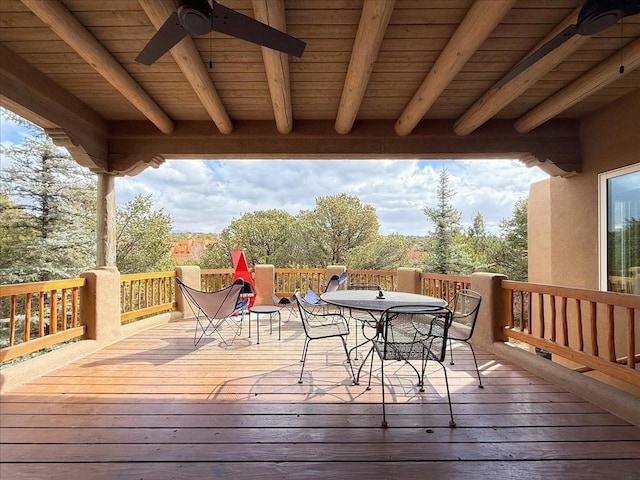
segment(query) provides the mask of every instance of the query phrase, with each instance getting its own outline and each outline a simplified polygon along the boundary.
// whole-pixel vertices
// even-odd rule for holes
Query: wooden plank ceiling
[[[544,165],[552,175],[580,171],[578,119],[640,88],[640,34],[640,15],[634,15],[592,37],[577,36],[500,89],[491,88],[514,66],[562,24],[575,23],[579,0],[224,0],[222,4],[280,28],[308,43],[301,58],[291,57],[215,32],[181,42],[151,66],[136,63],[135,57],[179,3],[172,0],[0,0],[0,104],[45,127],[59,144],[67,146],[79,162],[100,173],[133,174],[166,158],[276,157],[281,158],[444,157],[459,158],[483,155],[549,161]],[[620,62],[626,66],[624,76],[618,73]]]

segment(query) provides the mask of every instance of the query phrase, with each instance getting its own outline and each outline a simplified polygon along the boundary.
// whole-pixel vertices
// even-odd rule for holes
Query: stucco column
[[[201,288],[201,272],[199,266],[177,266],[175,270],[177,278],[190,287],[200,290]],[[192,314],[191,310],[185,301],[182,292],[179,288],[176,288],[176,311],[182,312],[183,316],[191,315]]]
[[[254,280],[257,293],[254,305],[272,305],[274,304],[272,296],[275,290],[274,289],[275,269],[274,265],[264,264],[266,265],[255,265],[254,270]]]
[[[122,329],[120,317],[120,274],[116,267],[100,267],[80,274],[81,277],[86,279],[86,284],[81,290],[81,317],[87,328],[87,338],[96,340],[103,344],[110,344],[120,339],[122,334]]]
[[[506,291],[501,288],[501,282],[508,277],[500,274],[486,273],[475,273],[471,275],[471,289],[479,293],[482,298],[475,330],[473,336],[473,341],[485,349],[491,349],[494,342],[505,342],[507,339],[502,330],[503,325],[506,325],[507,311]]]
[[[420,277],[421,269],[405,267],[400,267],[397,271],[397,282],[396,289],[398,292],[417,293],[421,293],[420,282]]]
[[[103,173],[98,173],[97,176],[97,252],[96,265],[99,267],[116,267],[116,211],[115,188],[115,180],[113,176]]]

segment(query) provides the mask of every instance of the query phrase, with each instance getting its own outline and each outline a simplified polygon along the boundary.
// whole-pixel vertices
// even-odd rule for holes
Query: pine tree
[[[2,222],[9,230],[3,233],[2,245],[6,252],[20,252],[20,255],[5,256],[3,251],[0,274],[3,283],[14,283],[72,277],[95,264],[96,181],[92,174],[77,164],[66,151],[55,146],[42,131],[33,126],[30,131],[31,136],[21,144],[2,148],[3,169],[0,175],[2,181],[0,193],[6,198],[0,211]]]
[[[455,240],[456,234],[461,230],[461,213],[451,205],[451,199],[455,194],[449,186],[449,177],[447,171],[443,168],[440,174],[437,192],[437,207],[425,207],[423,210],[429,219],[435,226],[435,230],[431,237],[431,243],[430,254],[428,258],[426,267],[428,271],[435,273],[455,273],[457,262],[455,258]]]

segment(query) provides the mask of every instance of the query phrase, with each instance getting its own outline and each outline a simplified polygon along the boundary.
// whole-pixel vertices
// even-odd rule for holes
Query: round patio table
[[[338,306],[352,309],[363,310],[369,312],[382,312],[388,308],[407,305],[429,307],[443,307],[448,304],[445,300],[435,297],[418,294],[402,292],[366,290],[339,290],[321,294],[321,299],[328,303]]]

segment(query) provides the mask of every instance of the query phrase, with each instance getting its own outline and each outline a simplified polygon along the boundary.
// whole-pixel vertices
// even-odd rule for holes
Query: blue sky
[[[461,212],[464,225],[468,227],[477,211],[483,212],[488,230],[498,234],[499,221],[511,217],[516,200],[527,196],[531,184],[548,176],[537,168],[528,168],[516,160],[479,160],[186,160],[168,160],[157,169],[149,168],[135,177],[117,177],[116,182],[116,203],[121,206],[139,194],[152,195],[155,209],[161,209],[172,216],[174,232],[218,232],[244,213],[269,209],[282,209],[296,216],[301,210],[313,210],[316,197],[344,193],[358,196],[362,203],[373,205],[378,216],[381,234],[425,235],[434,230],[423,211],[426,206],[435,206],[438,178],[442,167],[447,170],[454,195],[451,204]],[[4,144],[22,142],[23,130],[2,117],[0,121],[0,141]]]

